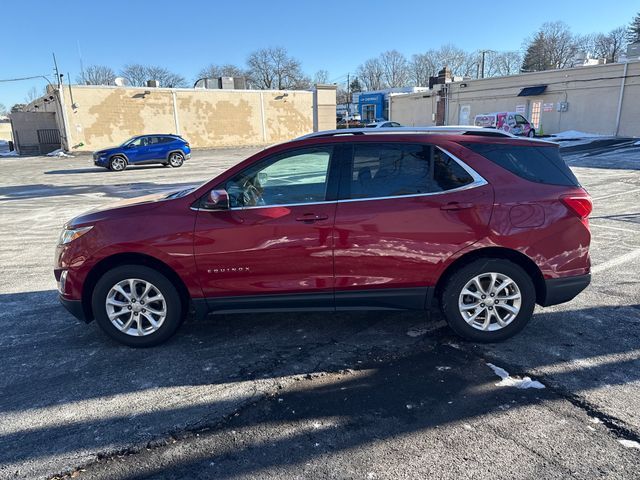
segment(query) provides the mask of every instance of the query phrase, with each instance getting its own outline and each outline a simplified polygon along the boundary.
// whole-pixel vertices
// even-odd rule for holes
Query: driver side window
[[[332,146],[296,150],[277,155],[259,163],[240,173],[226,183],[225,188],[228,192],[231,208],[312,203],[325,201],[329,166],[332,153]]]

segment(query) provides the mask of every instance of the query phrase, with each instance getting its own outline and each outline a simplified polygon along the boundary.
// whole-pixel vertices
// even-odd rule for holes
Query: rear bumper
[[[59,300],[62,305],[75,317],[79,320],[89,324],[90,320],[86,316],[83,308],[81,300],[70,300],[63,297],[59,295]]]
[[[545,293],[543,301],[539,303],[542,306],[548,306],[555,305],[570,301],[586,288],[590,284],[591,278],[590,274],[575,276],[562,278],[550,279],[545,280]]]

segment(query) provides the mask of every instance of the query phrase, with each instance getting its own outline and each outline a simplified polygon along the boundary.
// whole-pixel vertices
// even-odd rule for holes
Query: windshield
[[[132,142],[138,138],[139,137],[135,136],[128,139],[123,143],[120,145],[124,147],[125,146]]]

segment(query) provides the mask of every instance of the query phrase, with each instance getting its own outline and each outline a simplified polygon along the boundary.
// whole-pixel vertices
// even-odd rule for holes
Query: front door
[[[340,198],[336,214],[335,231],[336,243],[334,251],[336,284],[336,308],[341,309],[357,308],[366,305],[376,305],[382,308],[424,308],[427,289],[435,284],[444,262],[452,255],[485,235],[493,203],[493,188],[475,172],[438,147],[422,144],[368,142],[355,145],[346,180],[341,183]]]
[[[272,156],[249,167],[218,187],[226,189],[230,198],[230,209],[219,211],[199,211],[196,219],[194,250],[199,280],[211,309],[223,311],[230,307],[266,310],[280,308],[322,308],[333,309],[333,226],[336,206],[335,195],[329,187],[334,153],[332,145],[292,150]]]

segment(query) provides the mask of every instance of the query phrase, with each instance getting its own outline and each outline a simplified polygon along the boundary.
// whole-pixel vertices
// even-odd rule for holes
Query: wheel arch
[[[179,148],[175,149],[173,149],[167,152],[165,158],[168,162],[170,156],[174,153],[179,153],[184,157],[186,156],[184,152]]]
[[[83,285],[82,298],[82,307],[86,318],[89,322],[94,319],[91,303],[91,298],[95,287],[100,277],[109,270],[122,265],[142,265],[157,270],[168,278],[175,286],[182,302],[183,316],[188,312],[191,298],[186,286],[175,270],[165,263],[155,257],[145,254],[132,252],[111,255],[99,261],[90,271],[87,276]]]
[[[120,156],[124,158],[128,164],[130,163],[129,160],[128,156],[124,153],[120,152],[115,152],[111,154],[108,156],[109,162],[113,157]]]
[[[527,256],[519,251],[502,247],[485,247],[467,253],[458,258],[448,266],[440,276],[436,284],[434,297],[440,300],[442,290],[448,279],[455,271],[467,265],[476,260],[484,258],[491,259],[506,259],[522,267],[531,278],[536,291],[536,303],[540,303],[544,300],[546,293],[546,288],[544,278],[538,266]]]

